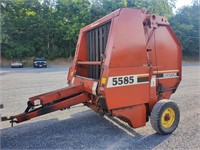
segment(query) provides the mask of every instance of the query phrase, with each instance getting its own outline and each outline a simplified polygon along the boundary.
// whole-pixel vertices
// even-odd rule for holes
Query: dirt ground
[[[1,149],[110,149],[116,150],[117,149],[153,149],[158,150],[179,149],[200,149],[200,108],[200,64],[183,64],[183,79],[176,93],[170,98],[179,105],[181,114],[179,126],[173,134],[163,136],[156,133],[152,128],[149,121],[145,127],[134,129],[130,128],[127,124],[115,119],[111,119],[107,117],[103,117],[84,106],[80,105],[75,106],[68,110],[60,111],[45,115],[20,124],[15,124],[13,128],[11,128],[9,122],[0,122],[1,142]],[[28,98],[35,95],[65,87],[67,80],[67,64],[66,66],[56,67],[52,67],[44,69],[23,68],[19,69],[3,68],[0,71],[0,100],[4,105],[4,109],[1,110],[1,116],[9,116],[24,112]]]

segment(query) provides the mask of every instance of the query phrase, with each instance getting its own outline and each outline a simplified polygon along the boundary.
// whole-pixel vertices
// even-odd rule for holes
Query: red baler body
[[[181,45],[174,33],[165,17],[158,16],[154,14],[146,14],[145,10],[139,10],[127,8],[122,8],[96,21],[80,30],[80,32],[73,64],[69,70],[68,79],[69,88],[65,89],[59,90],[30,98],[27,110],[23,113],[19,115],[10,117],[17,122],[21,122],[46,113],[66,108],[79,103],[83,103],[92,109],[100,113],[106,114],[117,117],[127,122],[132,128],[140,127],[145,125],[154,105],[161,99],[169,99],[171,95],[175,92],[181,80]],[[37,99],[40,107],[31,112],[29,108],[36,106]]]

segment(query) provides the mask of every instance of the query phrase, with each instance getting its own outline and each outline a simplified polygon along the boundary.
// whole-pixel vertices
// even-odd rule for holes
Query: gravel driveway
[[[173,134],[164,136],[156,134],[148,121],[146,127],[135,129],[130,128],[127,124],[122,122],[117,119],[112,119],[101,116],[84,106],[80,105],[75,106],[68,110],[60,111],[45,115],[20,124],[17,124],[11,129],[9,122],[0,122],[1,142],[1,149],[110,149],[116,150],[117,149],[155,149],[159,150],[176,149],[200,149],[200,69],[198,65],[188,65],[183,67],[183,79],[176,93],[170,98],[173,100],[179,105],[181,113],[181,118],[179,126]],[[66,86],[67,68],[57,68],[37,69],[27,68],[15,69],[5,68],[0,70],[0,100],[4,105],[4,109],[0,110],[2,116],[7,115],[14,115],[23,112],[26,106],[26,103],[29,97],[56,89],[62,88]]]

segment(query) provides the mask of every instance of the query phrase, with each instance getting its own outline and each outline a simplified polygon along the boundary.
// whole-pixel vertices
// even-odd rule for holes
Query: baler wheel
[[[151,113],[150,119],[152,127],[160,134],[169,134],[173,132],[177,127],[179,123],[180,117],[180,113],[178,105],[174,102],[170,100],[164,99],[159,101],[155,104]]]

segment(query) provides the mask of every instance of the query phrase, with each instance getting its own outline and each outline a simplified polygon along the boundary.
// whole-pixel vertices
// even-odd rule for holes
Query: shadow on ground
[[[102,117],[90,110],[88,110],[83,112],[72,115],[71,118],[64,120],[53,119],[41,121],[33,123],[29,123],[15,126],[14,128],[7,128],[1,130],[1,149],[151,149],[166,140],[170,136],[162,136],[154,133],[154,134],[147,136],[143,136],[136,132],[132,129],[116,121],[122,128],[127,128],[125,129],[132,133],[129,135],[121,129],[116,126],[111,122]]]

